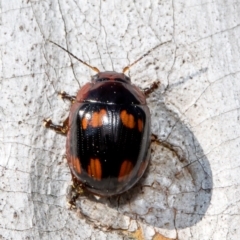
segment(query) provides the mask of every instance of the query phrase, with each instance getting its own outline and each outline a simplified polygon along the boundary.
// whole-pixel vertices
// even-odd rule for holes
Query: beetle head
[[[100,72],[97,74],[93,76],[92,77],[92,81],[93,83],[105,81],[114,81],[126,83],[130,83],[131,82],[130,78],[125,75],[124,73],[120,73],[113,71],[107,71],[105,72]]]

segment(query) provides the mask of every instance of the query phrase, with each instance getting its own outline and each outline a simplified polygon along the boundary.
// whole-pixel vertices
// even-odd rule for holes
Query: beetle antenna
[[[141,60],[148,55],[157,48],[162,45],[166,43],[167,42],[162,42],[164,43],[161,43],[157,45],[151,49],[143,55],[138,59],[134,61],[134,62],[123,68],[123,73],[124,73],[130,69],[130,67],[131,67]]]
[[[90,68],[94,71],[98,73],[101,71],[97,68],[90,65],[77,57],[70,52],[69,51],[58,44],[50,40],[47,40],[50,42],[54,44],[60,48],[65,51],[74,58],[78,60],[80,62],[86,66]]]

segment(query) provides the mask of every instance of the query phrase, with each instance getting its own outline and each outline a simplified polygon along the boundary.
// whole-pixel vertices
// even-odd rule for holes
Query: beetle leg
[[[62,125],[57,125],[52,123],[51,119],[45,119],[44,118],[43,123],[45,127],[53,130],[57,133],[64,135],[66,135],[68,131],[68,119],[70,118],[67,118],[63,123]]]
[[[84,195],[85,193],[84,189],[83,191],[83,187],[82,185],[76,178],[73,174],[71,174],[72,176],[72,184],[68,187],[67,194],[67,200],[69,204],[71,209],[74,208],[76,208],[76,201],[79,197]]]
[[[65,99],[71,101],[69,102],[74,103],[76,99],[76,96],[72,96],[68,94],[64,91],[60,92],[58,94],[64,101]]]
[[[153,82],[150,87],[143,89],[143,91],[146,97],[147,97],[159,87],[160,82],[158,80],[157,82]]]

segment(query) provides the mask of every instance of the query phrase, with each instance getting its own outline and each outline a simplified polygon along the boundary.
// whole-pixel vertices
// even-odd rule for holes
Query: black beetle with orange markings
[[[146,95],[157,88],[158,84],[154,83],[151,87],[143,91],[131,83],[130,78],[124,74],[131,66],[140,60],[159,45],[152,49],[132,64],[124,68],[123,73],[111,72],[101,72],[96,68],[89,65],[66,50],[57,44],[52,42],[67,52],[72,56],[98,73],[92,77],[91,82],[87,83],[79,90],[76,97],[70,96],[64,92],[61,93],[62,98],[69,99],[72,103],[69,116],[62,126],[53,124],[50,119],[44,120],[45,126],[63,134],[67,134],[67,142],[66,147],[68,164],[73,177],[73,186],[78,187],[100,196],[110,196],[120,194],[130,189],[141,177],[147,168],[150,158],[150,114],[149,109],[146,103]]]

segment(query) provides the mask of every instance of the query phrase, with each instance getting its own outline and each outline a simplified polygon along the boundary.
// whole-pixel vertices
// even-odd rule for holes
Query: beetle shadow
[[[153,101],[154,105],[151,110],[155,114],[152,121],[153,131],[157,133],[159,141],[152,142],[152,159],[146,172],[138,184],[130,190],[122,195],[105,199],[101,199],[100,202],[106,204],[111,208],[115,209],[126,216],[152,226],[167,229],[182,229],[193,226],[203,218],[210,204],[212,193],[212,174],[209,162],[193,132],[182,122],[176,114],[167,108],[163,101],[159,101],[156,105],[156,99]],[[153,94],[159,94],[159,91]]]

